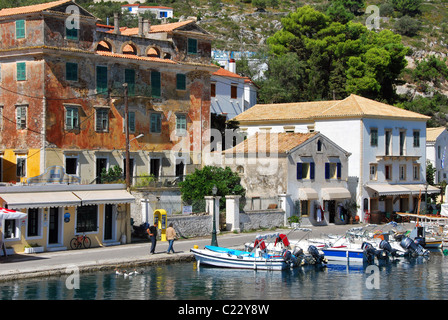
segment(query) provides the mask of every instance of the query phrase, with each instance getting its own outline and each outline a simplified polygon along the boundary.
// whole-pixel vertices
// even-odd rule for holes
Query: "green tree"
[[[263,85],[270,85],[268,89],[263,88],[261,94],[265,98],[264,102],[287,102],[308,100],[337,99],[343,98],[352,93],[360,94],[374,99],[393,102],[396,98],[394,85],[406,65],[405,56],[408,50],[401,42],[401,36],[396,34],[389,30],[382,30],[381,32],[369,31],[364,25],[350,21],[346,23],[334,22],[329,16],[308,6],[304,6],[282,19],[283,29],[277,32],[267,40],[270,50],[268,80]]]
[[[422,60],[416,62],[416,67],[412,71],[412,77],[413,81],[420,85],[424,85],[424,83],[428,82],[432,83],[435,87],[440,88],[441,84],[448,80],[448,74],[447,59],[440,59],[433,55],[432,55]]]
[[[411,37],[417,34],[421,27],[421,22],[407,15],[405,15],[399,19],[394,23],[394,27],[398,33]]]
[[[192,173],[187,175],[184,181],[179,183],[182,200],[186,202],[195,205],[195,203],[202,202],[205,196],[211,196],[213,186],[216,185],[217,189],[217,196],[221,196],[220,207],[225,208],[225,195],[238,195],[245,196],[245,189],[241,184],[241,180],[238,174],[234,172],[228,167],[224,168],[211,166],[205,166],[201,169],[197,169]]]
[[[421,6],[422,0],[391,0],[391,4],[395,7],[393,8],[398,11],[403,15],[415,16],[421,12]]]

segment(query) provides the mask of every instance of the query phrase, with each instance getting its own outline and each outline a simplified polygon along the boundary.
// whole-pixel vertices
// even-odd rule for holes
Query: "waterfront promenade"
[[[0,257],[0,281],[4,281],[34,277],[67,274],[68,270],[72,271],[75,266],[81,272],[90,272],[120,268],[136,268],[153,264],[160,264],[184,261],[192,261],[194,258],[189,249],[196,245],[202,248],[206,245],[210,245],[211,237],[199,237],[201,238],[181,239],[174,243],[175,254],[167,254],[168,242],[157,241],[156,254],[149,254],[150,242],[148,241],[116,246],[54,252],[47,252],[36,254],[16,254],[6,257]],[[237,234],[233,233],[225,233],[218,235],[218,245],[226,247],[243,247],[244,243],[254,241],[255,235],[273,232],[288,234],[292,229],[278,229],[274,231],[263,231]],[[313,227],[312,237],[317,237],[327,234],[338,234],[342,235],[350,228],[363,225],[334,225]],[[290,236],[291,239],[297,238],[301,235],[293,232]],[[413,224],[404,224],[405,229],[413,228]]]

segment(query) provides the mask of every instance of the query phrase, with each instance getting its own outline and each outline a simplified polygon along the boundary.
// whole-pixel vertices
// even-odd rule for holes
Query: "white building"
[[[211,81],[211,112],[220,115],[226,115],[227,120],[231,119],[255,105],[257,100],[257,86],[247,77],[242,77],[236,73],[235,60],[231,59],[229,65],[229,70],[222,68],[212,74]]]
[[[351,153],[349,160],[349,181],[356,180],[356,201],[359,206],[358,214],[362,220],[365,212],[381,211],[388,213],[395,211],[412,211],[416,207],[420,190],[424,191],[426,172],[426,122],[429,117],[355,95],[351,95],[344,100],[256,105],[235,118],[240,124],[240,128],[246,131],[249,136],[262,130],[273,132],[300,132],[319,131],[342,148]],[[439,192],[439,189],[430,186],[428,192]]]
[[[156,18],[160,19],[169,18],[173,18],[173,8],[171,7],[159,6],[148,6],[137,4],[125,4],[127,5],[122,5],[122,10],[124,11],[128,11],[133,14],[140,14],[149,11],[155,14]]]
[[[434,183],[439,183],[442,181],[448,181],[448,165],[447,161],[448,132],[445,127],[439,127],[437,128],[427,128],[426,131],[427,132],[426,149],[427,160],[431,162],[436,171],[434,175]]]

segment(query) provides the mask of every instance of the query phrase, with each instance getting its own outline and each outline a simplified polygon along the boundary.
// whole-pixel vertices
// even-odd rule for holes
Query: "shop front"
[[[43,251],[58,251],[70,249],[70,242],[74,237],[85,234],[91,239],[92,247],[115,245],[130,242],[130,204],[136,200],[125,188],[123,184],[81,185],[56,184],[52,185],[14,186],[0,187],[0,203],[2,207],[27,213],[27,218],[17,219],[2,219],[1,224],[2,238],[6,246],[13,249],[16,253],[24,252],[26,248],[43,248]]]

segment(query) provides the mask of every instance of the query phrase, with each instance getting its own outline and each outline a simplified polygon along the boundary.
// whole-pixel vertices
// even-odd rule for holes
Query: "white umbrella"
[[[0,219],[21,219],[27,217],[27,214],[22,212],[17,211],[4,208],[0,208]]]

